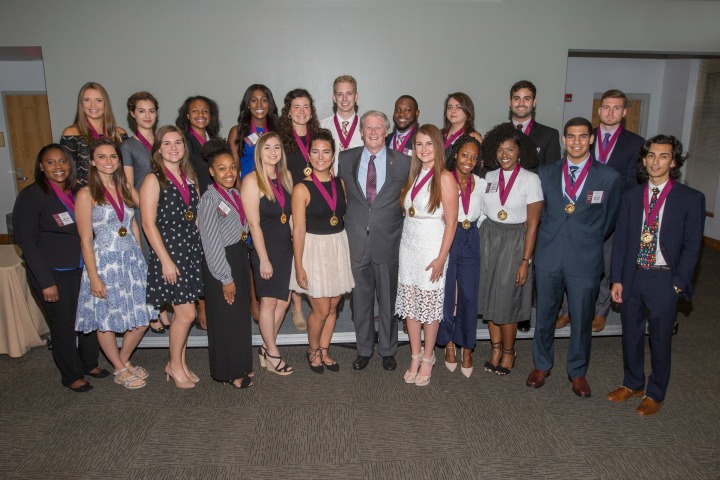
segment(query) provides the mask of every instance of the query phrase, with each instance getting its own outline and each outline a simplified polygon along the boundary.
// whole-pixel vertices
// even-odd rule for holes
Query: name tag
[[[587,196],[586,203],[591,204],[601,204],[603,199],[604,191],[589,191]]]
[[[257,142],[259,138],[259,136],[255,133],[251,133],[251,134],[246,137],[245,137],[244,141],[250,146],[254,146]]]
[[[63,212],[58,214],[54,214],[53,217],[55,220],[58,226],[62,227],[65,226],[70,225],[74,223],[74,221],[71,216],[68,212]]]
[[[218,213],[223,217],[227,217],[227,216],[230,212],[230,207],[223,201],[221,201],[217,208]]]
[[[408,148],[404,148],[402,153],[408,156],[412,156],[413,152],[413,150]]]
[[[498,190],[498,183],[488,183],[486,189],[485,193],[496,193]]]

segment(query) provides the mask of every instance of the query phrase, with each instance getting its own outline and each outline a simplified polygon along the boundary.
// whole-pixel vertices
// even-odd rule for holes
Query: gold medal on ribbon
[[[246,230],[242,230],[240,237],[243,242],[247,241],[248,237],[248,233]]]
[[[409,209],[408,208],[408,213],[410,217],[414,217],[415,215],[415,211],[414,206],[411,205]]]
[[[282,213],[280,217],[280,220],[281,224],[285,224],[287,221],[287,217],[285,213]]]
[[[471,226],[471,222],[467,219],[465,219],[462,223],[462,228],[466,230],[469,230]]]
[[[195,216],[193,212],[191,210],[187,210],[184,215],[184,216],[187,221],[191,221],[193,220]]]
[[[503,210],[500,210],[497,215],[498,219],[502,221],[506,220],[508,216],[507,212]]]
[[[575,211],[575,205],[571,203],[567,204],[566,204],[564,208],[565,212],[569,215],[574,213]]]
[[[127,234],[127,229],[123,226],[121,226],[118,230],[118,235],[121,237],[125,237]]]
[[[334,213],[330,219],[330,224],[331,226],[335,226],[339,223],[339,219],[338,218]]]
[[[303,173],[306,177],[310,176],[312,173],[312,169],[309,165],[304,168]]]
[[[653,236],[650,232],[643,232],[641,236],[641,241],[646,244],[648,244],[652,242]]]

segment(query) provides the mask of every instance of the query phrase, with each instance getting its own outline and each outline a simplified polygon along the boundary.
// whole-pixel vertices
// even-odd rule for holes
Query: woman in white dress
[[[399,258],[398,290],[396,304],[396,314],[406,320],[412,355],[411,363],[404,376],[405,382],[421,386],[428,385],[435,360],[434,350],[439,324],[443,317],[444,289],[445,285],[443,277],[447,267],[447,258],[454,239],[458,206],[457,186],[453,175],[446,170],[442,136],[438,128],[429,124],[420,126],[414,139],[413,153],[408,179],[401,192],[400,201],[405,213]],[[421,343],[421,333],[424,327],[425,352]],[[447,227],[444,218],[454,219]]]

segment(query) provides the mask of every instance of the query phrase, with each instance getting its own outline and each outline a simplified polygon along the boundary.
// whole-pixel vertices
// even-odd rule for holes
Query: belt
[[[646,269],[638,265],[636,265],[635,269],[640,270],[661,271],[670,271],[670,267],[666,265],[653,265]]]

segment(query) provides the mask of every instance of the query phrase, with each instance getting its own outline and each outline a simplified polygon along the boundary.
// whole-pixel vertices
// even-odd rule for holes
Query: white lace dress
[[[442,220],[443,209],[441,204],[432,214],[427,211],[430,181],[417,194],[412,204],[415,210],[415,215],[411,217],[407,212],[411,205],[410,192],[406,197],[404,206],[406,213],[404,221],[400,247],[399,260],[398,289],[396,303],[396,315],[402,318],[415,319],[423,323],[443,320],[444,288],[445,284],[444,277],[447,266],[447,261],[444,266],[443,279],[434,283],[430,282],[431,270],[424,270],[439,254],[446,223]]]

